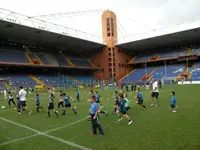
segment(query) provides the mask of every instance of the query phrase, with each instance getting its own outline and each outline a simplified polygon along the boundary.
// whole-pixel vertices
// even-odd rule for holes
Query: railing
[[[41,20],[31,17],[27,16],[14,12],[4,9],[0,8],[0,20],[4,20],[4,21],[13,23],[17,24],[34,28],[41,30],[49,31],[51,32],[58,33],[64,35],[73,37],[90,41],[103,44],[102,39],[102,38],[96,35],[95,35],[81,31],[73,29],[63,26]]]

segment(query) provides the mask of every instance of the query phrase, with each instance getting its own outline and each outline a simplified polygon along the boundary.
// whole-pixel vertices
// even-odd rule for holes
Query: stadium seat
[[[84,67],[91,68],[92,67],[88,61],[88,60],[80,58],[74,57],[68,57],[71,62],[77,67]]]

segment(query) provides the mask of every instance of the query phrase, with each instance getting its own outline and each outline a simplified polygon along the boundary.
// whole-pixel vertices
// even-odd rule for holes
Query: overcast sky
[[[150,29],[154,29],[163,26],[168,26],[172,24],[177,24],[189,21],[196,20],[200,20],[200,0],[1,0],[0,7],[6,9],[26,15],[31,16],[46,14],[58,13],[67,12],[72,12],[88,10],[92,10],[101,9],[106,10],[108,9],[113,11],[116,13],[118,20],[119,37],[126,36],[137,33],[143,32]],[[52,22],[66,26],[72,28],[101,36],[101,12],[96,14],[86,15],[71,17],[63,19],[55,20],[50,20]]]

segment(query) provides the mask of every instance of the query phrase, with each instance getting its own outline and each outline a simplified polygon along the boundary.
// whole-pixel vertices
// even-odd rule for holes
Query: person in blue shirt
[[[76,110],[74,110],[76,109],[71,106],[70,98],[71,99],[73,98],[68,96],[67,97],[66,93],[63,93],[63,99],[65,103],[65,105],[62,115],[65,115],[66,114],[66,110],[67,108],[71,108],[75,115],[76,114],[77,114]]]
[[[100,97],[101,97],[98,92],[97,90],[95,93],[96,100],[95,100],[97,104],[99,104],[101,109],[103,108],[103,106],[100,102]],[[100,113],[105,114],[107,117],[107,112],[105,111],[103,111],[101,110]]]
[[[136,91],[137,92],[137,96],[135,98],[137,99],[136,103],[141,106],[145,109],[146,109],[146,107],[143,103],[144,98],[143,100],[143,94],[138,87]]]
[[[171,91],[171,94],[170,105],[174,113],[175,111],[176,113],[176,100],[175,91]]]
[[[124,98],[124,94],[120,93],[119,95],[120,101],[120,105],[117,111],[116,112],[117,115],[119,119],[117,120],[120,121],[122,120],[122,116],[121,118],[120,113],[124,115],[123,116],[127,118],[128,120],[128,125],[131,125],[132,124],[132,120],[131,119],[127,114],[126,104],[126,100]]]
[[[76,89],[76,98],[78,101],[79,103],[80,101],[80,93],[79,89]]]
[[[104,132],[102,126],[100,124],[99,120],[98,113],[100,113],[100,111],[98,107],[98,104],[96,103],[96,99],[95,95],[94,95],[90,97],[91,106],[90,107],[90,113],[92,125],[92,136],[97,135],[97,128],[99,131],[99,136],[103,136],[104,134]]]
[[[39,94],[36,94],[35,101],[36,105],[36,109],[38,113],[39,112],[39,108],[40,109],[44,110],[43,107],[40,106],[40,99]]]
[[[117,108],[120,106],[119,100],[118,93],[117,91],[114,91],[113,100],[114,98],[114,107],[113,105],[114,109],[113,115],[116,115]]]

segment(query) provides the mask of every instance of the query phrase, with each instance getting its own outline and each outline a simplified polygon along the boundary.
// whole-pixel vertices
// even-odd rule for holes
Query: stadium
[[[200,80],[200,63],[199,59],[200,53],[200,29],[198,25],[189,27],[185,24],[179,26],[175,29],[171,31],[162,32],[158,30],[151,31],[150,37],[145,36],[148,34],[136,36],[134,38],[126,39],[122,42],[118,40],[117,17],[114,12],[109,10],[103,11],[101,18],[102,22],[102,38],[95,35],[62,26],[7,10],[0,8],[0,104],[2,108],[0,111],[1,116],[0,120],[1,128],[0,149],[4,150],[19,149],[68,149],[73,150],[78,149],[85,150],[138,149],[146,150],[169,149],[200,149],[199,141],[200,137],[200,133],[199,120],[200,112],[197,107],[199,103],[198,95]],[[96,137],[90,136],[91,128],[91,123],[87,120],[89,116],[88,111],[90,105],[87,101],[89,98],[89,90],[97,91],[100,93],[104,111],[108,111],[108,116],[100,115],[100,121],[106,135],[102,137]],[[60,98],[59,91],[64,91],[73,98],[72,104],[78,113],[75,115],[69,110],[65,116],[55,117],[53,113],[48,118],[47,113],[49,89],[52,89],[55,94],[55,108]],[[113,110],[113,92],[122,89],[127,93],[132,107],[128,113],[134,122],[131,126],[127,126],[125,119],[120,122],[117,121],[118,118],[112,114]],[[7,107],[9,99],[4,97],[4,90],[12,92],[15,100],[19,89],[22,86],[28,92],[27,99],[27,104],[32,113],[31,115],[25,112],[19,116],[15,106]],[[159,91],[160,96],[159,99],[160,106],[156,108],[150,107],[151,103],[151,90],[145,90],[145,85],[151,84],[153,80],[159,81],[161,83]],[[136,105],[134,97],[136,93],[133,89],[134,85],[140,88],[144,95],[144,102],[148,107],[145,111]],[[170,90],[176,91],[178,108],[176,113],[172,113],[170,106]],[[35,97],[38,92],[41,100],[41,104],[44,108],[44,111],[36,112],[35,103]],[[76,89],[80,89],[80,102],[76,101]],[[181,28],[181,26],[187,26],[187,28]],[[62,110],[58,110],[60,115]]]

